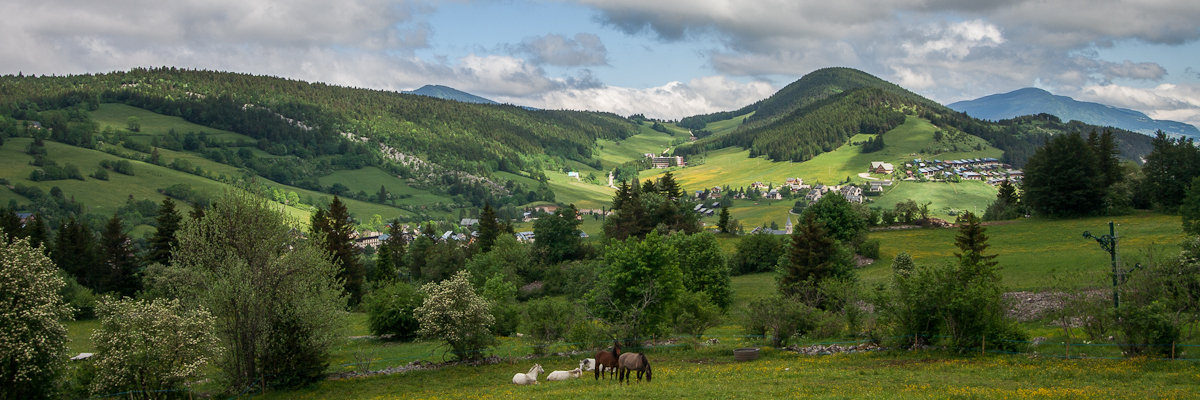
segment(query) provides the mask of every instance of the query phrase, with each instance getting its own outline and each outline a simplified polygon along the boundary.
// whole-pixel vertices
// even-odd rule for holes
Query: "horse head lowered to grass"
[[[619,382],[622,381],[628,382],[632,380],[630,375],[631,371],[637,371],[637,378],[640,382],[644,374],[647,382],[650,382],[652,378],[652,369],[645,355],[641,353],[624,353],[619,356],[618,365],[618,376]]]

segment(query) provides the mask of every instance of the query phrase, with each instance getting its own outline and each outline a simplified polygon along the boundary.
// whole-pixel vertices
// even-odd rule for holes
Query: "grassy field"
[[[1059,220],[1028,219],[988,226],[986,233],[989,238],[989,252],[996,254],[1004,284],[1013,290],[1028,290],[1047,289],[1057,284],[1070,288],[1104,287],[1110,284],[1110,267],[1108,254],[1093,240],[1081,237],[1084,230],[1097,234],[1107,234],[1107,223],[1111,220],[1116,222],[1122,260],[1128,268],[1141,259],[1151,249],[1178,252],[1178,244],[1184,239],[1178,216],[1143,213],[1128,216]],[[881,259],[859,271],[860,278],[867,287],[890,280],[891,261],[899,251],[908,252],[918,264],[931,264],[951,261],[956,250],[953,243],[956,229],[917,229],[909,230],[872,232],[869,237],[881,241]]]
[[[978,215],[982,215],[989,205],[995,200],[997,191],[993,186],[981,181],[964,181],[959,183],[943,182],[929,182],[897,181],[894,186],[890,188],[882,195],[874,198],[873,207],[880,207],[884,209],[894,209],[895,204],[906,201],[910,199],[919,204],[930,203],[930,212],[931,216],[953,221],[954,217],[950,215],[951,210],[964,211],[970,211]]]
[[[650,129],[651,124],[647,123],[640,126],[638,134],[620,141],[613,141],[601,139],[597,141],[597,146],[594,152],[595,157],[599,159],[606,170],[623,163],[637,159],[643,158],[645,153],[653,153],[658,154],[670,147],[670,142],[678,137]],[[686,133],[679,137],[687,138]]]
[[[448,203],[452,201],[449,197],[433,194],[427,191],[411,187],[404,181],[376,167],[367,167],[356,170],[346,170],[336,171],[318,179],[322,186],[330,186],[338,182],[349,188],[351,192],[364,191],[369,194],[378,193],[380,186],[386,187],[389,193],[395,196],[412,196],[404,198],[396,199],[396,205],[413,205],[430,204],[439,202]]]
[[[1182,362],[1127,360],[1062,360],[1014,355],[967,357],[924,352],[906,353],[876,353],[829,356],[807,356],[766,348],[759,360],[739,363],[733,360],[731,346],[723,344],[691,350],[651,350],[646,353],[653,367],[653,380],[623,385],[590,377],[560,382],[543,382],[539,385],[517,386],[511,383],[512,376],[539,362],[546,371],[570,369],[578,362],[572,357],[546,357],[478,366],[455,366],[434,370],[365,378],[325,381],[304,389],[268,393],[262,398],[313,399],[369,398],[390,399],[495,398],[506,399],[623,398],[871,398],[923,399],[930,398],[1192,398],[1199,389],[1197,364]]]
[[[165,135],[173,129],[181,135],[191,132],[205,132],[213,139],[232,142],[241,140],[255,144],[256,140],[248,136],[233,132],[216,129],[192,123],[178,117],[163,115],[147,110],[123,104],[113,103],[103,103],[97,110],[90,112],[91,118],[100,125],[101,129],[110,128],[117,131],[127,131],[129,117],[136,117],[140,123],[141,128],[139,132],[130,132],[130,139],[143,143],[149,143],[152,137],[158,135]]]
[[[606,186],[591,184],[568,176],[564,173],[555,171],[546,171],[550,187],[555,192],[555,201],[565,204],[575,204],[577,208],[584,209],[607,207],[611,202],[614,190]]]

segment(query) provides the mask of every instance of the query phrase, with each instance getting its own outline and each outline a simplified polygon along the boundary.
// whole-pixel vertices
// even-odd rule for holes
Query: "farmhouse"
[[[882,162],[871,162],[869,168],[869,172],[880,174],[891,174],[894,170],[894,165],[890,163]]]

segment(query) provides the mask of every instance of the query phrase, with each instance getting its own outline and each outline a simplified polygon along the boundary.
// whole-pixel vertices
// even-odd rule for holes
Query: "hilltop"
[[[495,101],[449,87],[440,85],[426,85],[412,91],[406,91],[402,93],[421,95],[442,99],[469,103],[484,104],[500,104]]]
[[[1010,92],[985,96],[977,99],[957,102],[948,105],[949,108],[966,113],[974,117],[989,120],[1011,119],[1019,116],[1041,114],[1051,114],[1065,121],[1077,120],[1092,125],[1114,127],[1144,134],[1151,135],[1160,130],[1171,136],[1200,137],[1200,130],[1189,124],[1167,120],[1155,120],[1140,112],[1099,103],[1079,101],[1067,96],[1055,95],[1039,88],[1024,88]]]

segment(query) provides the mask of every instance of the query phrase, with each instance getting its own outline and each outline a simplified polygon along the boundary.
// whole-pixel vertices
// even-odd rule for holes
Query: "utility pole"
[[[1115,231],[1115,222],[1109,221],[1109,234],[1098,237],[1094,236],[1088,231],[1083,232],[1083,237],[1095,239],[1105,251],[1109,253],[1111,262],[1113,290],[1113,300],[1114,308],[1119,308],[1120,301],[1119,290],[1119,285],[1125,282],[1124,275],[1133,270],[1125,271],[1119,267],[1118,248],[1118,237]],[[1141,267],[1139,265],[1134,268]]]

